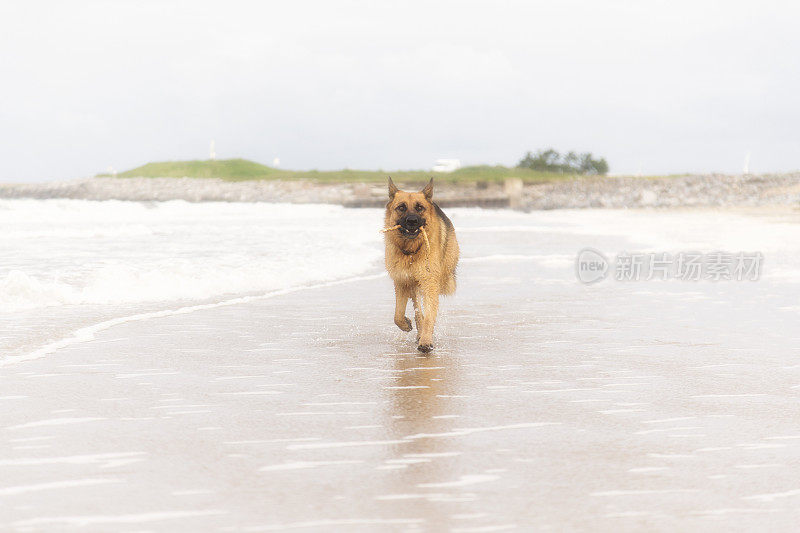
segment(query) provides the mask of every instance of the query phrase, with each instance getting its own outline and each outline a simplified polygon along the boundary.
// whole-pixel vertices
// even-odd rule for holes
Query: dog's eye
[[[405,204],[400,204],[397,208],[398,211],[401,212],[405,212],[406,210],[407,209]]]
[[[424,211],[426,209],[420,204],[416,204],[415,209],[418,213],[420,213]]]

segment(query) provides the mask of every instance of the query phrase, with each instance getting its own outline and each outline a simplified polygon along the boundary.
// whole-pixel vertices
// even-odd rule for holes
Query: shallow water
[[[296,287],[382,271],[381,211],[373,209],[345,209],[338,206],[246,203],[190,203],[179,201],[155,203],[67,200],[0,200],[0,356],[18,356],[65,337],[72,331],[120,317]],[[787,291],[795,291],[800,280],[800,225],[713,211],[658,211],[570,210],[524,213],[475,209],[450,210],[461,236],[463,261],[492,261],[498,265],[531,260],[545,268],[536,272],[535,283],[574,282],[574,257],[586,245],[603,251],[610,257],[622,251],[759,251],[765,255],[764,279],[786,283]],[[695,288],[701,291],[721,290],[706,283]],[[619,238],[629,250],[620,250]]]
[[[17,354],[63,336],[69,330],[117,317],[182,304],[213,301],[232,296],[256,293],[344,277],[377,267],[381,257],[376,228],[381,222],[377,212],[347,211],[340,207],[272,204],[220,203],[194,204],[178,201],[160,203],[102,202],[71,200],[0,200],[0,354]]]

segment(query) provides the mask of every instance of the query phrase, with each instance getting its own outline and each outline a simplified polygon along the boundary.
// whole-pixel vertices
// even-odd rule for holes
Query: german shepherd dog
[[[426,354],[433,349],[433,331],[438,309],[439,295],[451,295],[456,289],[455,271],[459,257],[459,248],[452,222],[433,200],[433,179],[419,192],[407,192],[399,190],[389,177],[388,185],[389,199],[385,214],[385,228],[400,226],[396,230],[385,232],[385,262],[387,270],[394,283],[396,302],[394,322],[403,331],[411,331],[412,325],[405,313],[409,297],[413,302],[415,326],[417,331],[418,350]],[[426,233],[429,246],[424,238]]]

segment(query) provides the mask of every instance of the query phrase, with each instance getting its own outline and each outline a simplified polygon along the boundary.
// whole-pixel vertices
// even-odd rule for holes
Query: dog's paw
[[[428,353],[433,350],[433,345],[431,344],[419,344],[417,348],[420,352],[424,353]]]
[[[410,332],[412,329],[412,324],[410,320],[406,317],[403,317],[402,321],[397,321],[396,319],[395,323],[399,328],[405,332]]]

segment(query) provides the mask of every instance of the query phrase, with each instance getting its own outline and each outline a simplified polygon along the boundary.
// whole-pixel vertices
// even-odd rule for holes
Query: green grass
[[[175,161],[150,163],[118,174],[119,177],[184,177],[207,178],[221,178],[235,180],[260,179],[270,179],[277,170],[261,164],[242,159],[230,159],[228,160],[211,160]]]
[[[255,180],[307,180],[332,183],[343,182],[384,182],[388,176],[399,182],[425,182],[431,177],[435,177],[437,181],[444,182],[460,183],[501,181],[507,178],[519,178],[528,182],[539,182],[581,177],[573,174],[552,173],[500,166],[478,166],[464,167],[451,173],[437,173],[421,170],[402,170],[388,171],[354,170],[348,169],[333,171],[296,171],[272,168],[258,163],[242,159],[228,159],[230,160],[178,161],[150,163],[118,174],[117,177],[172,177],[217,178],[232,181]],[[106,173],[97,176],[108,176]]]

